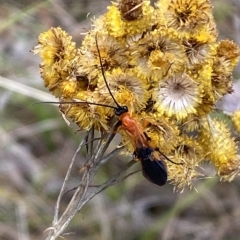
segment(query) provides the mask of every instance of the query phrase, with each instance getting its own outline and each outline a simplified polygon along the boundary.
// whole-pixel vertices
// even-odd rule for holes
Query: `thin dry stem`
[[[115,149],[104,157],[104,155],[116,133],[117,123],[114,123],[110,133],[102,134],[100,139],[95,148],[93,144],[94,136],[94,132],[92,129],[87,132],[84,138],[80,144],[74,155],[72,159],[64,180],[63,185],[58,198],[56,205],[53,223],[53,225],[47,229],[49,232],[46,240],[54,240],[62,234],[72,219],[81,208],[90,200],[99,193],[110,186],[118,183],[134,173],[126,174],[125,173],[135,162],[134,160],[130,161],[125,167],[100,186],[93,192],[88,193],[88,191],[90,184],[97,172],[100,167],[107,162],[110,158],[114,156],[121,151],[123,147]],[[66,184],[70,176],[71,171],[74,163],[78,154],[85,145],[87,150],[87,159],[82,172],[83,176],[70,202],[59,219],[59,212],[61,199],[64,192]]]
[[[58,220],[60,204],[62,196],[64,193],[66,184],[70,176],[71,171],[74,163],[78,154],[82,148],[86,141],[87,135],[89,134],[86,134],[86,135],[79,145],[79,146],[74,155],[71,161],[66,175],[60,192],[58,197],[55,209],[53,224],[54,225],[56,224]]]

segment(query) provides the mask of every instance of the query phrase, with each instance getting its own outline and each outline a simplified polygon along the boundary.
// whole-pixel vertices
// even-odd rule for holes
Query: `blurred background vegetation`
[[[0,153],[0,240],[19,240],[42,239],[43,231],[51,225],[56,200],[64,177],[70,161],[82,137],[82,133],[76,132],[76,129],[69,128],[61,117],[57,107],[49,104],[41,105],[31,105],[37,101],[46,101],[51,97],[44,88],[38,69],[39,60],[37,56],[33,56],[30,51],[37,43],[37,38],[40,33],[54,27],[60,26],[72,36],[74,41],[80,46],[82,39],[80,32],[86,32],[90,27],[92,19],[106,12],[106,7],[110,4],[110,0],[48,0],[44,1],[22,0],[0,0]],[[148,239],[175,240],[233,240],[240,239],[240,178],[231,183],[221,183],[214,176],[214,169],[209,168],[209,175],[213,178],[206,178],[195,182],[195,187],[198,191],[185,189],[184,193],[173,193],[173,186],[168,184],[161,188],[146,181],[139,172],[122,183],[111,187],[94,198],[74,219],[68,228],[68,234],[63,237],[72,240],[93,240],[97,239],[108,240],[144,240]],[[213,0],[215,18],[219,31],[219,39],[229,38],[240,44],[240,2],[236,0]],[[95,180],[95,184],[100,184],[127,162],[128,157],[121,155],[112,160],[100,170]],[[238,80],[240,75],[239,64],[234,73],[235,81],[235,93],[223,100],[219,105],[226,110],[230,111],[240,107],[240,85]],[[84,152],[73,169],[68,189],[74,188],[80,177],[78,171],[84,162]],[[70,199],[72,192],[68,192],[62,199],[62,210]]]

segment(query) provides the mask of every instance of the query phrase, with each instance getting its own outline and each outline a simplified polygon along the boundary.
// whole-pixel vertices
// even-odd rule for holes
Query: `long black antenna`
[[[101,71],[104,81],[109,93],[111,96],[117,107],[116,107],[109,105],[104,104],[96,103],[85,101],[71,101],[55,102],[51,101],[43,102],[39,102],[33,103],[33,105],[38,104],[44,103],[55,104],[77,104],[82,103],[94,105],[99,106],[106,107],[110,108],[115,109],[115,114],[118,116],[127,111],[128,111],[127,107],[125,106],[120,106],[114,97],[110,89],[106,79],[105,72],[104,73],[103,65],[99,48],[98,43],[97,37],[97,33],[96,32],[95,38],[96,46],[99,58],[100,65],[101,69]]]
[[[161,151],[160,150],[159,148],[155,148],[155,150],[159,152],[165,159],[174,164],[178,165],[182,165],[182,163],[177,163],[173,161],[168,157]],[[147,134],[146,132],[143,132],[144,135],[147,139],[147,141],[150,141],[151,139]]]
[[[103,65],[100,52],[98,45],[97,34],[96,32],[95,38],[96,46],[99,57],[100,64],[101,68],[102,75],[107,88],[109,92],[117,107],[117,108],[121,108],[121,107],[116,100],[113,95],[111,91],[107,82],[105,74],[103,69]]]
[[[173,161],[169,158],[162,152],[158,149],[157,150],[165,159],[174,164],[179,165],[183,165],[183,163],[177,163]]]
[[[84,101],[80,102],[82,101],[67,101],[63,102],[65,101],[62,102],[58,101],[60,102],[55,101],[57,102],[51,101],[48,101],[44,102],[36,102],[31,105],[46,103],[51,104],[84,104],[82,103],[89,104],[99,106],[111,108],[116,110],[116,107],[104,104],[90,102]]]

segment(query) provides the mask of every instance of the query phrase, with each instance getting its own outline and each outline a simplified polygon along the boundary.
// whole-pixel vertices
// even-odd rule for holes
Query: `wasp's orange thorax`
[[[137,147],[148,146],[148,142],[144,133],[143,127],[141,125],[137,120],[133,118],[129,112],[125,112],[127,113],[123,113],[119,118],[119,119],[122,123],[121,127],[128,135],[131,141],[135,146],[133,147]]]

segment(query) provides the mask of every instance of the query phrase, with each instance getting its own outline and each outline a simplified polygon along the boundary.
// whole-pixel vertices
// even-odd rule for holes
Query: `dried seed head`
[[[205,42],[201,42],[196,39],[192,38],[191,38],[187,40],[182,41],[185,48],[186,54],[190,63],[193,64],[197,64],[203,61],[208,55],[209,49],[209,45]]]
[[[213,91],[216,99],[218,99],[222,98],[225,94],[234,92],[233,91],[232,84],[232,67],[230,61],[226,59],[223,57],[219,58],[215,58],[214,61],[212,68],[212,74],[211,79]]]
[[[153,99],[156,101],[156,106],[155,106],[160,113],[163,113],[170,117],[174,116],[178,119],[182,119],[187,117],[188,115],[196,112],[196,107],[201,101],[199,92],[198,83],[192,80],[191,77],[184,73],[185,74],[177,74],[171,77],[166,79],[159,84],[159,88],[154,91]]]
[[[164,19],[164,20],[168,27],[172,27],[178,30],[182,30],[191,31],[208,23],[209,23],[210,19],[211,11],[212,8],[208,0],[191,0],[193,1],[185,0],[162,0],[157,3],[157,7],[159,8],[159,11]]]
[[[133,21],[138,19],[142,17],[143,16],[142,11],[143,11],[142,8],[143,0],[119,0],[118,4],[118,8],[121,14],[123,20],[129,21]]]

